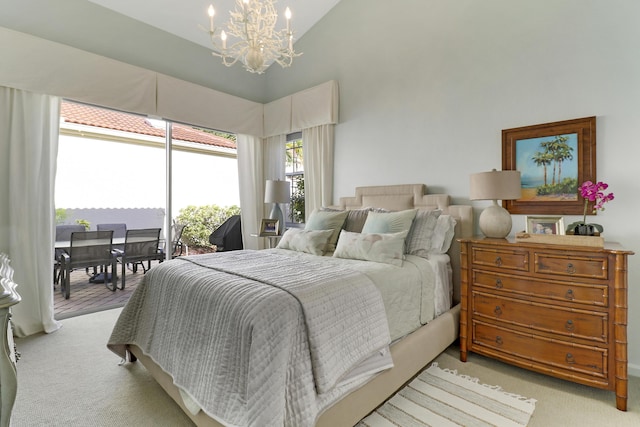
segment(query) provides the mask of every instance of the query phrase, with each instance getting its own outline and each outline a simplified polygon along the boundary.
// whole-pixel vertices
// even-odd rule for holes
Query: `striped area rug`
[[[535,408],[536,399],[529,399],[503,391],[500,387],[480,384],[477,379],[459,375],[454,371],[440,369],[435,362],[410,383],[374,412],[360,422],[356,427],[402,427],[435,426],[439,427],[452,426],[490,426],[507,427],[527,426]]]

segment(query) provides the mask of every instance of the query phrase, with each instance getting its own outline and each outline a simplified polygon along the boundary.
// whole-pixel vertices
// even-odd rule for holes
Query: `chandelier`
[[[213,55],[222,58],[223,64],[229,67],[235,64],[239,59],[243,64],[245,69],[253,73],[262,74],[272,62],[276,62],[284,68],[291,65],[294,57],[302,55],[295,52],[293,46],[293,33],[290,27],[291,11],[287,6],[285,13],[286,23],[286,29],[276,30],[277,13],[274,6],[275,0],[236,0],[236,11],[230,11],[230,19],[226,26],[226,31],[221,29],[220,34],[214,24],[215,11],[212,4],[208,9],[210,25],[208,31],[215,49]]]

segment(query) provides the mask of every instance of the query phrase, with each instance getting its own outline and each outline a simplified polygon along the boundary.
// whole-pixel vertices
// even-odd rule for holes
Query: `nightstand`
[[[612,243],[605,244],[604,248],[582,246],[526,243],[505,239],[479,238],[459,239],[461,243],[461,271],[460,360],[466,361],[468,352],[473,352],[524,368],[555,377],[615,392],[617,409],[627,411],[627,257],[634,253]]]
[[[252,237],[257,237],[265,239],[267,239],[268,246],[269,250],[271,248],[275,248],[277,245],[279,241],[282,236],[281,235],[277,235],[273,236],[272,235],[266,236],[262,236],[258,234],[251,234]]]

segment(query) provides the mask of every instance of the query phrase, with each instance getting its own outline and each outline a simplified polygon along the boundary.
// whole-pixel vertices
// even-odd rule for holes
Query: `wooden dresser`
[[[466,362],[468,352],[473,352],[541,373],[590,386],[616,391],[616,408],[625,411],[627,406],[627,257],[634,253],[614,244],[605,244],[605,248],[515,242],[515,240],[480,238],[461,239],[461,297],[460,336],[461,360]]]

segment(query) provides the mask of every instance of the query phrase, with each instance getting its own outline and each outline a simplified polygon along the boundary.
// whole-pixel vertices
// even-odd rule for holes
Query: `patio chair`
[[[124,251],[117,250],[118,259],[122,266],[121,275],[121,289],[125,289],[126,267],[127,264],[131,264],[133,273],[137,271],[137,266],[140,265],[145,273],[151,268],[151,261],[156,260],[161,262],[164,260],[162,251],[159,247],[161,228],[150,228],[148,229],[133,229],[127,230],[124,245]],[[144,261],[146,261],[149,267],[145,268]]]
[[[74,232],[85,231],[85,226],[78,224],[72,225],[57,225],[56,227],[55,242],[67,241],[71,241],[71,234]],[[59,261],[62,254],[67,251],[64,249],[55,249],[54,260],[54,269],[53,273],[54,281],[54,288],[59,283],[61,274],[60,269],[60,263]]]
[[[95,228],[99,231],[109,230],[113,230],[113,240],[119,239],[123,242],[125,238],[126,234],[127,227],[125,223],[105,223],[103,224],[97,224]],[[102,271],[98,272],[96,267],[94,267],[92,275],[87,271],[91,276],[90,283],[104,283],[104,281],[109,279]],[[112,245],[113,250],[117,250],[124,251],[124,243],[115,243]]]
[[[112,248],[113,230],[106,230],[102,231],[91,231],[73,232],[71,235],[69,251],[62,253],[60,258],[61,280],[60,278],[61,290],[66,300],[70,298],[70,275],[71,271],[78,268],[101,267],[107,277],[108,267],[111,266],[111,280],[105,280],[105,286],[114,292],[117,286],[116,252]]]
[[[126,223],[108,223],[104,224],[97,224],[95,228],[99,231],[106,230],[113,230],[113,239],[125,238],[127,229]],[[113,249],[124,250],[124,244],[114,244]]]
[[[171,248],[171,257],[181,256],[186,245],[182,242],[182,234],[187,225],[178,224],[173,220],[172,231],[172,240],[170,246],[165,239],[161,239],[161,252],[163,255],[163,260],[167,256],[165,255],[169,247]]]
[[[182,241],[182,235],[184,230],[186,226],[182,224],[179,224],[174,222],[173,227],[172,251],[172,257],[181,256],[185,245]]]

